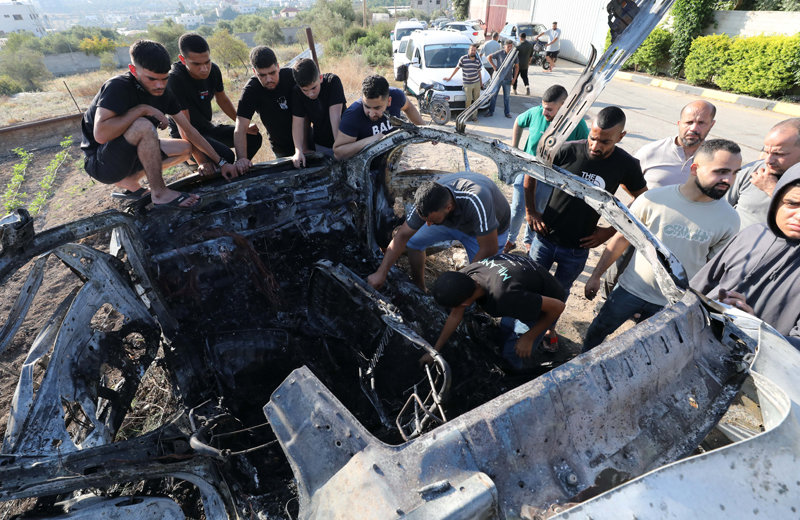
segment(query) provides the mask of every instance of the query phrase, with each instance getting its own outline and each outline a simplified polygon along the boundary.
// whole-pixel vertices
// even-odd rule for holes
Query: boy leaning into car
[[[450,81],[460,68],[462,70],[463,88],[466,97],[465,104],[465,109],[472,105],[478,98],[483,85],[482,84],[481,69],[482,65],[481,60],[478,56],[478,43],[473,43],[470,47],[467,55],[462,56],[459,60],[458,64],[449,77],[443,78],[446,81]],[[477,112],[472,116],[472,121],[477,121]]]

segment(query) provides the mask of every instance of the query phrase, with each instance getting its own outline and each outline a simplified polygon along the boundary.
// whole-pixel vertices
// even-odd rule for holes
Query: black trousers
[[[528,69],[527,67],[525,68],[520,68],[519,71],[518,78],[522,78],[523,83],[527,87],[529,87]],[[513,89],[517,89],[517,81],[515,80],[512,85]]]
[[[232,125],[227,125],[219,124],[199,132],[209,143],[214,149],[220,157],[224,158],[229,163],[233,163],[236,159],[234,151],[232,149],[234,145],[233,136],[235,127]],[[262,136],[259,134],[247,134],[247,158],[252,159],[262,145]],[[177,126],[170,117],[170,133],[172,138],[180,138]]]

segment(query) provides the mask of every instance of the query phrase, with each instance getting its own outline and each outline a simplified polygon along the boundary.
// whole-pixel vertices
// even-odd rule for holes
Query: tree
[[[247,14],[239,16],[233,20],[233,24],[234,32],[238,33],[251,32],[257,32],[268,20],[260,16],[252,14]]]
[[[229,32],[225,30],[218,30],[212,36],[208,38],[208,43],[213,52],[214,60],[217,64],[222,64],[229,72],[231,68],[238,66],[243,66],[246,70],[249,66],[249,50],[246,44],[241,40],[235,37]]]
[[[217,30],[220,30],[227,31],[232,34],[234,33],[234,29],[233,25],[230,21],[224,20],[222,20],[218,22],[216,26]]]
[[[672,8],[673,24],[673,41],[670,51],[671,64],[670,69],[670,75],[676,78],[680,77],[693,40],[702,34],[703,29],[713,22],[713,9],[717,0],[677,0]]]
[[[469,16],[469,0],[453,0],[452,4],[453,6],[455,17],[458,19],[467,19]]]
[[[285,43],[284,42],[284,35],[280,23],[275,20],[270,20],[263,24],[256,34],[255,39],[256,43],[271,46]]]
[[[219,17],[224,20],[233,20],[237,17],[237,13],[231,7],[227,7],[220,13]]]
[[[44,63],[42,53],[26,48],[15,50],[4,48],[0,53],[0,76],[7,76],[24,87],[27,90],[39,90],[41,82],[51,76]]]
[[[98,56],[104,53],[110,52],[115,49],[115,43],[107,38],[99,38],[95,36],[91,38],[86,38],[80,42],[79,49],[88,55],[93,55]]]
[[[148,25],[148,31],[147,35],[149,39],[156,41],[164,45],[169,53],[172,59],[176,59],[179,53],[178,44],[179,37],[186,31],[184,26],[176,23],[173,19],[167,17],[162,24],[156,25]]]

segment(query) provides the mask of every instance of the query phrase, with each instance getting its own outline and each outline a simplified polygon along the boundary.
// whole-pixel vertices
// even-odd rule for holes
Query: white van
[[[402,38],[409,35],[416,30],[423,30],[424,26],[418,21],[413,20],[409,21],[403,21],[397,22],[391,34],[392,44],[392,49],[393,53],[396,51]]]

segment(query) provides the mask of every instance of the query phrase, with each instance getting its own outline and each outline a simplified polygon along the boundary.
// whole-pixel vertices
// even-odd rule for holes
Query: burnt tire
[[[438,125],[445,125],[449,121],[450,117],[450,111],[449,104],[445,102],[439,101],[435,101],[431,104],[429,113],[433,122]]]
[[[407,65],[402,65],[396,69],[395,72],[395,80],[404,82],[407,80],[408,74],[408,70]]]

